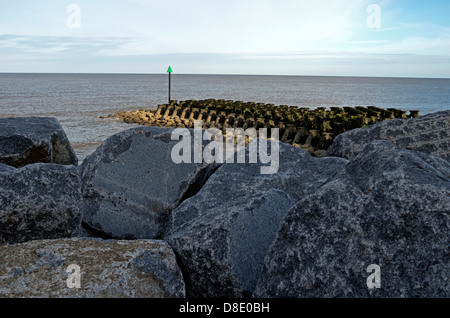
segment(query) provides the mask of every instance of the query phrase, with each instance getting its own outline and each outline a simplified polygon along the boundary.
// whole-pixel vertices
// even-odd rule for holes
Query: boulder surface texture
[[[17,243],[39,239],[46,239],[75,236],[78,232],[81,224],[82,215],[81,206],[81,187],[77,167],[54,164],[33,164],[20,168],[14,168],[0,163],[0,243]]]
[[[52,117],[15,117],[13,118],[0,118],[0,163],[2,163],[16,167],[22,167],[28,164],[37,163],[53,163],[65,165],[78,165],[78,159],[62,127],[56,118]]]
[[[0,246],[0,297],[79,298],[177,298],[185,296],[185,288],[181,272],[177,265],[173,251],[165,242],[148,240],[124,241],[104,241],[97,239],[72,238],[70,239],[42,240],[13,245]]]
[[[151,239],[160,238],[167,223],[169,213],[185,199],[196,193],[216,167],[216,164],[194,163],[193,159],[190,163],[176,164],[172,158],[172,149],[180,141],[171,139],[173,129],[149,127],[144,127],[124,131],[109,138],[91,155],[86,158],[80,168],[83,198],[83,221],[93,229],[104,232],[114,238],[123,239]]]
[[[382,140],[389,141],[395,145],[402,148],[423,152],[450,161],[450,110],[427,115],[418,118],[404,119],[396,119],[388,120],[366,127],[352,130],[339,135],[328,150],[326,155],[341,157],[348,159],[352,159],[363,150],[366,145],[375,140]]]
[[[263,272],[254,293],[255,297],[335,298],[402,297],[448,297],[450,293],[450,269],[449,265],[450,227],[450,166],[447,161],[425,154],[396,147],[389,142],[378,141],[370,144],[338,173],[313,193],[300,200],[286,215],[281,223],[279,232],[265,259]],[[370,265],[379,265],[381,276],[381,288],[368,288],[367,280],[371,277],[367,271]]]

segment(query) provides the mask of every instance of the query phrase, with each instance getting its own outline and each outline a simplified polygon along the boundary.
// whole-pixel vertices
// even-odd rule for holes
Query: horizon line
[[[174,72],[172,75],[202,76],[267,76],[290,77],[331,77],[354,78],[381,78],[404,79],[435,79],[450,80],[450,77],[421,77],[399,76],[377,76],[345,75],[312,75],[272,74],[244,74],[222,73],[179,73]],[[0,74],[26,74],[33,75],[31,74],[52,75],[167,75],[167,72],[155,73],[144,73],[112,72],[100,72],[102,73],[94,72],[4,72],[0,71]]]

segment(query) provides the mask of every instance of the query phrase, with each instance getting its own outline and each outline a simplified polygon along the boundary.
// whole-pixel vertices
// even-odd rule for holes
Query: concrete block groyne
[[[349,107],[311,108],[295,106],[279,105],[251,102],[236,101],[220,99],[208,99],[206,100],[199,100],[173,101],[169,104],[158,105],[157,109],[141,110],[117,113],[111,116],[121,119],[126,122],[148,126],[179,128],[194,128],[194,121],[202,121],[202,129],[216,128],[221,130],[225,134],[228,128],[256,129],[267,128],[269,139],[271,128],[278,128],[280,141],[305,149],[312,155],[322,158],[337,136],[347,131],[371,125],[389,119],[402,118],[402,119],[419,117],[419,111],[412,111],[408,112],[393,108],[384,109],[373,106],[361,107],[363,106]]]

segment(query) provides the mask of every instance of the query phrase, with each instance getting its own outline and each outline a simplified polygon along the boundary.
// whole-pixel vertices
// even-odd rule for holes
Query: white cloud
[[[138,1],[135,10],[143,11],[131,21],[127,20],[128,13],[117,16],[117,25],[112,25],[110,29],[106,28],[102,18],[98,21],[102,34],[112,36],[106,32],[124,35],[124,29],[127,36],[134,37],[135,41],[129,43],[108,54],[117,55],[137,55],[155,52],[162,53],[215,53],[277,51],[310,50],[322,49],[347,40],[356,32],[355,25],[365,21],[366,13],[365,8],[366,0],[349,1],[345,0],[308,0],[304,1],[294,0],[275,1],[271,0],[230,0],[225,2],[207,1],[172,1],[158,3]],[[92,22],[88,21],[82,25],[89,31]]]

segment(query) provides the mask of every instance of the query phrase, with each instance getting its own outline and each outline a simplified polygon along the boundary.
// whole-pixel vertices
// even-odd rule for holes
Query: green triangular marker
[[[167,71],[168,73],[172,73],[173,71],[170,65]]]

